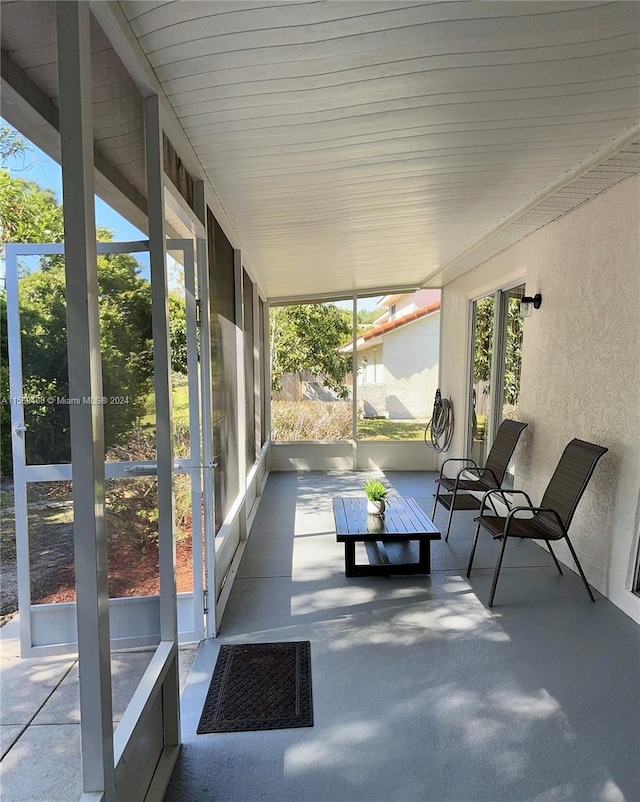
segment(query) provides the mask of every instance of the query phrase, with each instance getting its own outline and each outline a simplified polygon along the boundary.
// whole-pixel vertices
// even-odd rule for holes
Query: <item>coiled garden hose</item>
[[[453,436],[454,426],[454,421],[453,406],[451,400],[442,398],[439,388],[435,395],[432,417],[424,431],[424,436],[425,444],[440,453],[448,450]]]

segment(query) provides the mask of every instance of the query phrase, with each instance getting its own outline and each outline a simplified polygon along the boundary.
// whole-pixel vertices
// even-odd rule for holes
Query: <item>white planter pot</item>
[[[385,501],[386,500],[382,499],[378,501],[367,500],[367,509],[368,513],[376,515],[383,515],[385,511]]]

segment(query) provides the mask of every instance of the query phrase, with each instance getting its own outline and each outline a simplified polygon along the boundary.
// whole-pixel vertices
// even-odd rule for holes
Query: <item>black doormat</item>
[[[222,645],[218,657],[197,730],[197,734],[302,727],[313,726],[310,641],[249,644]]]

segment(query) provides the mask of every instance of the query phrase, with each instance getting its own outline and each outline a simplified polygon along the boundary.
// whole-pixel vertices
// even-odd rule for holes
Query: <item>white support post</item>
[[[265,437],[267,442],[271,442],[271,366],[272,360],[270,334],[270,304],[265,302],[265,309],[263,329],[263,333],[265,345],[265,363],[262,367],[265,377],[265,424]]]
[[[355,445],[354,450],[354,470],[357,470],[357,447],[358,425],[357,398],[357,340],[358,336],[357,315],[357,295],[352,296],[352,437]]]
[[[115,800],[115,780],[113,735],[105,509],[104,439],[100,345],[95,227],[90,32],[90,17],[87,3],[58,2],[57,7],[58,70],[64,226],[69,380],[69,396],[82,402],[69,405],[70,416],[74,517],[74,536],[77,606],[83,787],[86,794],[94,794],[107,802]]]
[[[208,639],[217,635],[216,622],[215,553],[215,504],[213,430],[211,348],[209,269],[207,242],[204,238],[197,241],[198,287],[200,303],[200,355],[202,430],[204,530],[205,542],[205,562],[207,601],[206,629],[204,634]],[[206,218],[206,208],[204,212]]]
[[[253,389],[254,395],[254,413],[253,434],[256,456],[260,453],[261,444],[260,441],[260,421],[261,399],[260,376],[261,365],[260,364],[260,351],[259,347],[260,337],[260,298],[258,288],[258,284],[254,282],[253,289],[253,347],[254,385]],[[257,495],[261,495],[261,482],[257,481]]]
[[[174,530],[175,524],[175,508],[173,478],[173,448],[170,345],[169,331],[168,286],[164,224],[164,183],[162,131],[159,112],[159,100],[156,95],[144,99],[145,136],[150,264],[152,297],[152,321],[156,423],[158,525],[160,593],[160,619],[161,641],[178,644],[175,567],[176,563]],[[164,743],[168,746],[179,745],[179,696],[176,659],[175,663],[163,684]]]
[[[247,432],[246,419],[246,388],[244,342],[244,301],[242,255],[240,250],[234,249],[233,253],[234,259],[235,312],[236,326],[237,402],[238,424],[238,459],[240,479],[240,492],[244,497],[247,488],[246,443]],[[245,540],[247,535],[247,528],[246,524],[248,511],[245,504],[245,511],[240,517],[240,540]]]

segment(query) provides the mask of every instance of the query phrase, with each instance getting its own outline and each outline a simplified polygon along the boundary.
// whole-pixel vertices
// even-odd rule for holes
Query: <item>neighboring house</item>
[[[360,412],[365,417],[382,417],[398,420],[427,419],[431,414],[435,392],[438,385],[439,328],[440,320],[440,290],[419,290],[411,294],[389,295],[382,298],[379,304],[383,311],[370,328],[361,333],[356,343],[357,353],[357,393]],[[348,353],[353,346],[350,342],[341,349]]]

